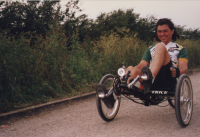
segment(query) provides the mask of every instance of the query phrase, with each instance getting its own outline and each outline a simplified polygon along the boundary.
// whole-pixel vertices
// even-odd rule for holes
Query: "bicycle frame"
[[[118,112],[120,105],[121,99],[121,95],[123,95],[134,102],[137,103],[147,106],[153,105],[157,105],[167,100],[170,106],[175,109],[175,112],[177,120],[180,125],[180,126],[185,127],[189,124],[192,116],[193,106],[193,94],[192,85],[190,79],[186,74],[182,74],[177,80],[177,82],[173,84],[166,88],[161,88],[153,86],[152,87],[150,91],[148,90],[145,91],[141,89],[136,86],[135,85],[139,79],[148,80],[152,80],[151,77],[152,79],[151,73],[149,76],[149,71],[143,71],[141,76],[136,77],[133,81],[128,84],[127,85],[127,81],[129,77],[130,72],[128,72],[125,76],[125,71],[122,67],[121,69],[117,71],[120,72],[119,77],[115,77],[114,75],[110,74],[103,76],[101,80],[97,86],[96,91],[97,94],[96,99],[97,109],[100,116],[103,120],[107,121],[111,121],[114,119]],[[146,82],[144,85],[145,86]],[[164,107],[166,106],[161,106]]]

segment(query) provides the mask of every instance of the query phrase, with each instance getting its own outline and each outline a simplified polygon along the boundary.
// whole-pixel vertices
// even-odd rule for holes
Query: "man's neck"
[[[173,41],[171,41],[167,43],[161,42],[166,45],[164,46],[166,46],[171,42]]]

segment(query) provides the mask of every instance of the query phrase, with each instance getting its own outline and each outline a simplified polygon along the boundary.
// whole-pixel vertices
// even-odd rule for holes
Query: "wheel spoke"
[[[191,82],[188,76],[186,75],[182,75],[179,79],[177,86],[176,93],[176,99],[177,99],[175,107],[177,120],[178,120],[179,124],[184,127],[188,125],[191,119],[192,112],[193,106],[193,94]]]
[[[189,94],[190,88],[190,86],[186,78],[185,80],[183,80],[181,91],[180,102],[181,116],[184,122],[188,122],[188,120],[190,117],[191,106],[190,103],[192,101],[188,101],[191,100],[190,97],[190,92]]]

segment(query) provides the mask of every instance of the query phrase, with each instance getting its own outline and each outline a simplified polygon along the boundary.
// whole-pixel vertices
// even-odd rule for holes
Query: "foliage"
[[[100,40],[94,43],[93,54],[92,56],[96,58],[96,69],[95,69],[99,74],[103,74],[104,75],[108,73],[116,74],[116,70],[123,65],[123,64],[127,66],[131,65],[135,65],[139,62],[142,57],[143,54],[149,45],[145,42],[137,38],[137,35],[131,36],[127,35],[127,33],[131,30],[123,29],[116,29],[117,32],[114,32],[114,31],[109,34],[106,33],[100,37]],[[125,35],[121,39],[121,34]],[[98,54],[98,59],[97,57]]]
[[[198,40],[200,37],[200,32],[199,28],[195,29],[190,29],[192,28],[188,29],[183,28],[186,26],[182,26],[178,25],[176,26],[178,31],[180,34],[182,39],[189,39]]]
[[[190,68],[195,68],[200,66],[200,59],[199,61],[200,57],[200,53],[199,55],[200,51],[200,45],[199,47],[200,43],[200,42],[199,38],[198,40],[190,39],[187,39],[183,40],[179,40],[176,42],[183,46],[187,49],[188,59],[189,59],[188,66]]]
[[[0,30],[2,31],[6,31],[12,35],[18,36],[21,32],[25,32],[23,33],[31,32],[33,36],[33,34],[41,34],[44,36],[46,35],[46,31],[50,30],[51,29],[53,24],[54,24],[54,20],[58,20],[58,22],[62,21],[63,19],[63,15],[61,15],[60,6],[56,5],[58,3],[55,1],[44,1],[40,3],[36,1],[30,1],[26,3],[21,3],[17,1],[10,4],[7,2],[1,5],[0,10]]]
[[[150,40],[152,41],[154,37],[154,33],[155,29],[156,18],[152,16],[145,18],[141,18],[140,19],[139,14],[133,12],[133,9],[129,9],[125,11],[124,11],[120,9],[119,10],[108,13],[101,13],[94,22],[90,22],[91,26],[89,30],[87,30],[88,32],[89,37],[92,39],[98,39],[104,31],[109,32],[113,31],[117,32],[116,29],[117,28],[122,28],[129,29],[129,35],[133,35],[131,34],[136,33],[139,34],[136,36],[142,40]],[[121,37],[124,37],[122,36],[124,35],[120,34]]]
[[[10,38],[0,35],[1,42],[0,45],[1,63],[0,72],[1,78],[0,89],[1,95],[0,100],[0,104],[1,112],[8,111],[23,103],[27,104],[31,103],[32,105],[41,102],[45,102],[51,98],[51,97],[55,97],[64,92],[70,92],[70,86],[63,82],[68,80],[69,74],[66,68],[65,64],[68,57],[67,50],[65,44],[66,39],[64,33],[55,33],[58,35],[49,35],[45,40],[40,38],[39,36],[34,49],[28,46],[30,41],[22,37],[18,40],[14,40],[10,41]]]

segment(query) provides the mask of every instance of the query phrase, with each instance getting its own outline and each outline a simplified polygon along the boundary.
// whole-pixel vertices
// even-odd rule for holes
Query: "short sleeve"
[[[142,60],[144,60],[148,62],[149,64],[151,59],[150,49],[148,48],[144,54],[142,58]]]
[[[187,63],[188,59],[187,52],[185,48],[183,48],[180,52],[178,56],[178,60],[185,60]]]

